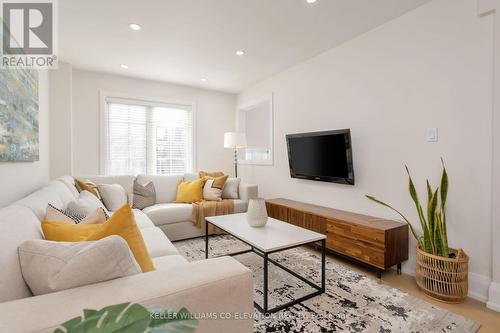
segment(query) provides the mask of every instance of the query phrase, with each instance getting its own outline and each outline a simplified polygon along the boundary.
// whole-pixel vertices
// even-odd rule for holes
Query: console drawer
[[[326,247],[347,256],[355,258],[370,265],[383,269],[385,269],[385,255],[384,250],[369,243],[340,236],[336,234],[328,233],[327,231]]]
[[[327,222],[326,229],[327,233],[335,234],[349,239],[362,241],[370,244],[382,250],[385,248],[385,232],[381,230],[374,229],[354,224],[336,220],[328,219]]]

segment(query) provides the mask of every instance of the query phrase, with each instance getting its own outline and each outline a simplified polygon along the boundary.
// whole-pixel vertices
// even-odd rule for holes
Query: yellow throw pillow
[[[146,272],[154,270],[154,266],[146,247],[144,240],[140,231],[137,226],[134,215],[129,205],[125,204],[113,214],[107,222],[99,226],[99,229],[86,238],[87,241],[98,240],[113,235],[121,236],[128,244],[130,249],[143,272]]]
[[[179,182],[177,190],[177,194],[176,201],[178,203],[191,203],[201,201],[203,200],[203,187],[205,182],[205,178],[201,178],[196,180],[188,182]]]
[[[43,221],[41,226],[46,240],[53,241],[76,242],[84,241],[88,237],[93,233],[98,230],[101,225],[99,224],[88,224],[84,225],[64,222],[56,221]]]
[[[95,225],[82,225],[48,221],[42,222],[42,227],[46,240],[75,242],[80,241],[95,241],[113,235],[121,236],[127,243],[136,260],[143,272],[154,271],[154,266],[146,247],[144,240],[140,231],[137,226],[133,213],[129,205],[126,204],[115,212],[106,223]]]
[[[211,172],[201,171],[199,173],[199,177],[201,178],[208,177],[217,178],[215,177],[220,177],[224,176],[224,173],[222,172]]]

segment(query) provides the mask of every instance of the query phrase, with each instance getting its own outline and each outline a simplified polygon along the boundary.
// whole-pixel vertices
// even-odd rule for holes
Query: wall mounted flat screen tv
[[[292,178],[297,178],[354,185],[354,175],[350,129],[294,134],[286,135],[290,172]]]

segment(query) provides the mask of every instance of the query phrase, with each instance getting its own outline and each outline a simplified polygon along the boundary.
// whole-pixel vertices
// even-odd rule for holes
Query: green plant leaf
[[[427,189],[428,201],[429,202],[430,202],[433,192],[429,181],[427,178],[426,183]]]
[[[432,246],[431,235],[431,231],[428,225],[428,223],[424,215],[422,207],[419,200],[418,194],[415,187],[408,167],[405,164],[405,168],[409,179],[409,184],[408,186],[410,195],[415,204],[421,225],[424,235],[424,250],[429,253],[434,253],[434,250]]]
[[[187,333],[195,333],[198,323],[198,322],[186,308],[181,308],[177,313],[172,309],[149,308],[148,310],[152,315],[152,320],[150,325],[150,329],[148,333],[162,333],[166,332]]]
[[[438,231],[438,227],[436,221],[436,215],[439,210],[438,206],[438,202],[439,188],[433,192],[431,199],[428,204],[428,215],[429,227],[432,232],[432,241],[434,252],[435,250],[436,252],[439,247],[439,241],[436,241],[436,234]]]
[[[447,171],[444,164],[444,160],[441,158],[443,169],[440,186],[441,190],[440,194],[441,196],[441,206],[443,213],[444,211],[443,207],[444,208],[446,204],[448,191],[448,176]]]
[[[88,318],[97,314],[100,311],[89,309],[85,309],[83,310],[84,312],[84,318]]]
[[[421,236],[420,238],[412,225],[406,217],[400,212],[399,211],[388,204],[382,201],[381,201],[374,197],[369,195],[365,195],[367,198],[379,204],[389,208],[394,211],[403,218],[403,219],[408,225],[414,237],[419,244],[422,245]]]
[[[125,303],[108,306],[100,310],[84,310],[84,317],[76,317],[62,324],[67,333],[129,333],[144,332],[149,327],[150,319],[149,313],[142,305],[138,304]]]

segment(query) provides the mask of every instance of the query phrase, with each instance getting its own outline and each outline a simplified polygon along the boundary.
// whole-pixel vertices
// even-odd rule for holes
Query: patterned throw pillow
[[[77,188],[78,192],[87,191],[91,193],[97,197],[97,198],[101,199],[100,193],[99,192],[97,188],[97,185],[92,182],[88,180],[84,181],[76,179],[75,180],[75,187]]]
[[[204,186],[203,191],[203,196],[204,200],[211,201],[217,201],[222,200],[222,194],[224,186],[228,178],[227,174],[226,176],[219,177],[213,178],[208,178]]]
[[[154,185],[151,181],[144,185],[140,184],[136,179],[133,185],[133,208],[139,209],[143,209],[150,206],[154,205],[156,202],[156,193]]]
[[[81,224],[95,224],[104,223],[109,217],[107,213],[101,208],[90,214],[86,215],[77,213],[68,209],[64,210],[59,209],[48,203],[45,220],[52,221],[66,222],[70,223]]]

